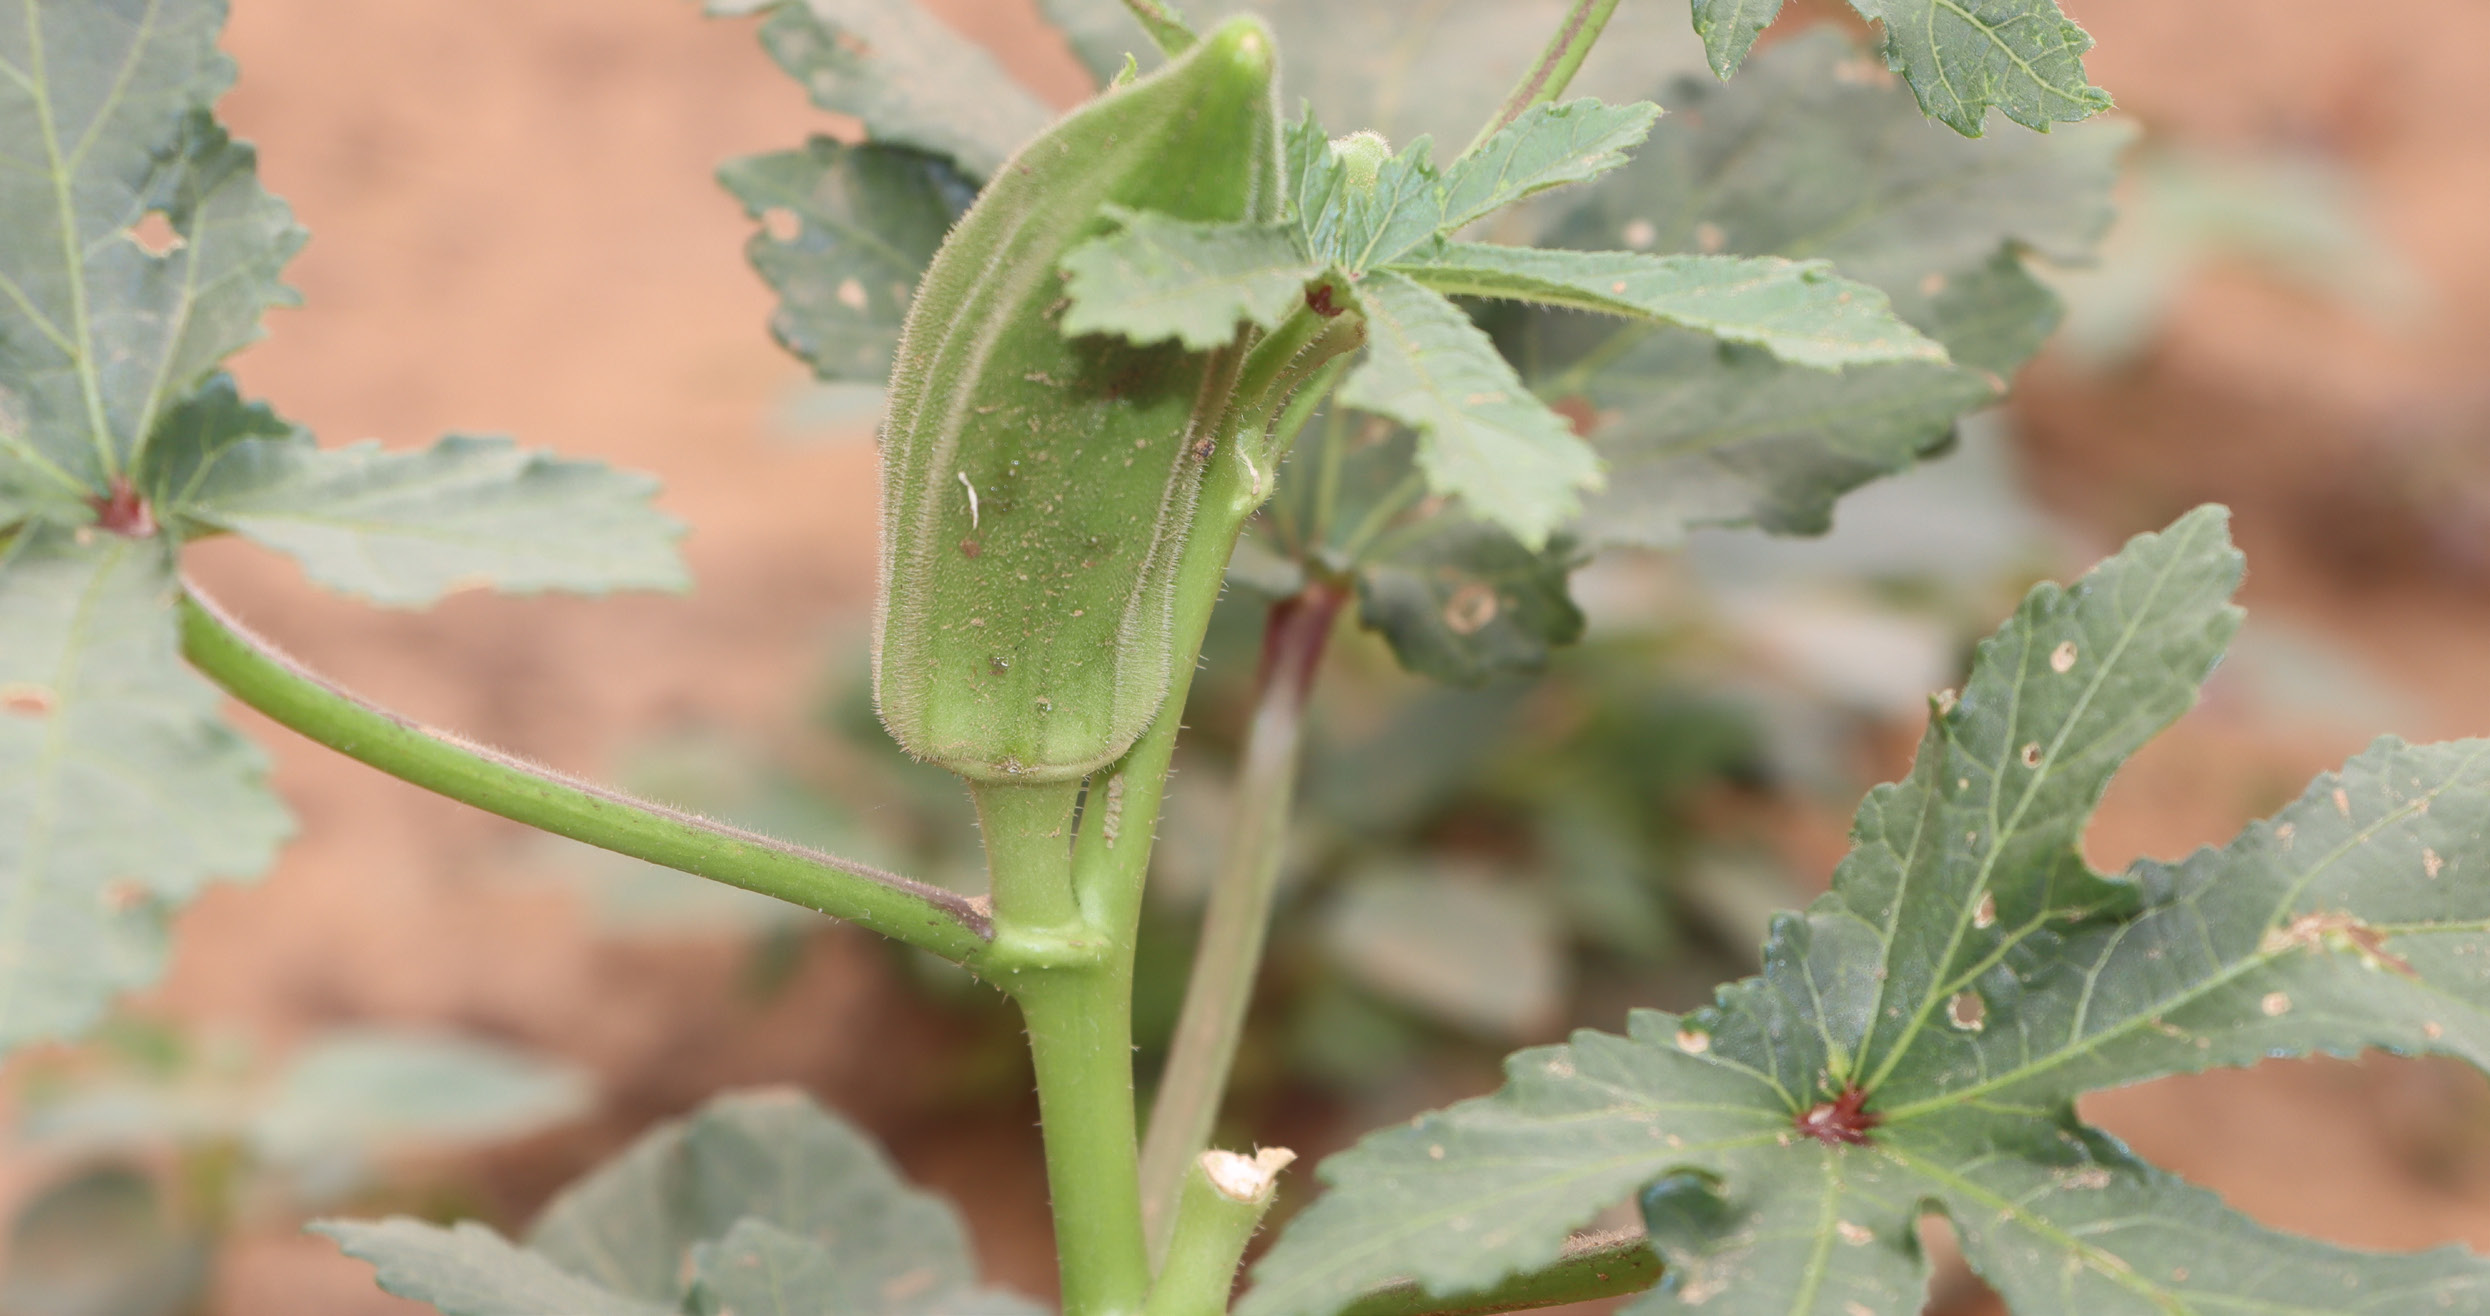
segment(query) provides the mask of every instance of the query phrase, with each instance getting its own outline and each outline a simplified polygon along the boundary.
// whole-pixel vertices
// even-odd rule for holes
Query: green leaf
[[[1950,274],[1980,265],[2009,242],[2061,264],[2087,263],[2112,216],[2111,190],[2132,131],[2115,122],[1970,141],[1924,123],[1906,92],[1881,80],[1871,59],[1837,31],[1806,33],[1769,49],[1734,83],[1681,80],[1663,97],[1674,111],[1629,163],[1591,190],[1545,237],[1552,246],[1829,258],[1842,273],[1902,297],[1930,274]]]
[[[1065,334],[1113,333],[1139,345],[1174,340],[1190,349],[1205,350],[1230,344],[1243,322],[1273,329],[1304,300],[1304,286],[1326,268],[1306,255],[1295,224],[1204,223],[1109,204],[1103,213],[1120,226],[1116,231],[1076,246],[1060,262],[1070,303],[1060,322]]]
[[[1905,76],[1925,113],[1968,137],[1980,136],[1991,107],[2027,128],[2046,132],[2052,124],[2084,120],[2112,106],[2108,93],[2088,83],[2081,56],[2092,47],[2091,37],[2061,12],[2054,0],[1851,0],[1855,10],[1882,25],[1884,56],[1889,67]]]
[[[817,107],[861,119],[868,138],[881,145],[909,147],[952,160],[966,175],[983,181],[1056,116],[1019,84],[986,51],[916,4],[876,0],[783,0],[771,7],[760,33],[764,47],[782,68],[804,85]]]
[[[621,1157],[558,1196],[530,1231],[529,1246],[567,1268],[617,1291],[671,1306],[686,1292],[683,1260],[697,1245],[717,1241],[747,1216],[831,1248],[843,1266],[878,1283],[922,1271],[926,1292],[956,1292],[973,1278],[974,1267],[958,1217],[944,1202],[906,1187],[880,1152],[851,1128],[797,1093],[762,1092],[718,1098],[688,1121],[659,1127]]]
[[[1694,29],[1703,42],[1708,63],[1718,77],[1725,80],[1734,75],[1763,30],[1770,25],[1782,7],[1783,0],[1691,0]]]
[[[927,1271],[862,1264],[852,1251],[838,1251],[760,1220],[744,1219],[719,1242],[704,1245],[695,1252],[696,1277],[690,1309],[699,1316],[855,1316],[858,1312],[885,1316],[1041,1316],[1043,1307],[1001,1290],[963,1291],[926,1280]]]
[[[420,605],[474,584],[520,593],[554,589],[590,593],[627,588],[682,589],[688,580],[674,542],[681,527],[649,505],[655,482],[596,463],[563,460],[498,439],[452,436],[423,451],[387,452],[372,441],[329,451],[294,442],[248,440],[224,449],[179,514],[236,533],[296,557],[313,580],[388,605]]]
[[[224,6],[214,0],[109,0],[69,5],[30,0],[0,0],[0,416],[0,462],[63,490],[96,492],[142,463],[141,450],[163,409],[187,394],[227,355],[256,338],[263,310],[292,301],[277,274],[304,239],[286,207],[259,188],[252,149],[229,140],[203,109],[231,80],[231,63],[213,49]]]
[[[778,1091],[734,1094],[715,1099],[686,1121],[659,1125],[617,1158],[555,1198],[521,1247],[472,1222],[444,1229],[401,1218],[373,1224],[328,1220],[313,1226],[377,1268],[382,1288],[432,1304],[447,1316],[636,1316],[683,1311],[833,1316],[1034,1316],[1039,1308],[1005,1292],[973,1289],[974,1268],[958,1218],[945,1203],[906,1187],[880,1152],[854,1130],[798,1093]],[[774,1277],[801,1283],[800,1291],[779,1296],[767,1284]]]
[[[1353,186],[1344,163],[1333,151],[1319,124],[1311,115],[1286,127],[1286,176],[1290,184],[1289,197],[1309,250],[1321,260],[1354,275],[1388,262],[1435,237],[1445,226],[1446,215],[1442,181],[1430,159],[1431,141],[1423,136],[1382,162],[1370,186]]]
[[[2205,1067],[2376,1046],[2490,1062],[2490,931],[2490,741],[2412,748],[2389,738],[2227,847],[2106,877],[2081,860],[2081,830],[2119,763],[2188,707],[2238,621],[2227,599],[2241,572],[2216,508],[2130,544],[2072,588],[2042,586],[1980,651],[1967,684],[1940,697],[1910,778],[1870,793],[1829,895],[1774,924],[1762,975],[1721,990],[1717,1005],[1684,1017],[1640,1011],[1625,1038],[1593,1033],[1512,1058],[1504,1091],[1375,1136],[1323,1167],[1332,1192],[1296,1220],[1262,1265],[1240,1316],[1337,1311],[1356,1293],[1400,1274],[1447,1295],[1553,1262],[1567,1232],[1636,1193],[1672,1281],[1632,1311],[1912,1313],[1924,1300],[1916,1221],[1925,1209],[1950,1217],[1972,1264],[2021,1316],[2119,1316],[2194,1310],[2364,1314],[2476,1309],[2490,1302],[2490,1264],[2457,1249],[2378,1256],[2279,1235],[2134,1159],[2074,1114],[2081,1093]]]
[[[95,1024],[115,994],[152,982],[162,970],[169,917],[209,880],[254,875],[268,865],[291,824],[265,787],[262,756],[215,718],[216,693],[180,663],[170,603],[177,589],[171,552],[164,541],[33,526],[0,551],[0,1051],[32,1041],[71,1037]]]
[[[800,149],[739,158],[721,168],[718,179],[764,227],[746,243],[747,258],[782,299],[770,325],[780,343],[813,366],[819,378],[880,384],[887,375],[910,296],[942,238],[973,198],[977,186],[942,157],[902,147],[869,144],[848,146],[818,135]]]
[[[518,1247],[483,1225],[463,1221],[446,1229],[402,1216],[378,1222],[323,1220],[308,1227],[335,1240],[346,1254],[373,1264],[380,1287],[397,1296],[427,1303],[446,1316],[666,1316],[676,1308],[625,1296],[584,1279],[531,1250]]]
[[[1586,97],[1568,102],[1534,104],[1449,169],[1444,179],[1446,230],[1453,230],[1522,199],[1556,187],[1591,179],[1625,164],[1627,152],[1642,142],[1661,114],[1659,106],[1644,102],[1615,107]]]
[[[1721,340],[1759,345],[1785,361],[1824,368],[1898,361],[1943,361],[1943,348],[1889,315],[1886,298],[1876,289],[1835,277],[1823,262],[1795,262],[1773,257],[1655,256],[1623,251],[1571,251],[1440,242],[1393,266],[1395,271],[1439,293],[1512,299],[1623,316],[1699,330]]]
[[[2053,0],[1851,0],[1854,10],[1883,26],[1883,56],[1889,68],[1905,76],[1923,112],[1968,137],[1979,137],[1991,107],[2023,126],[2047,133],[2052,124],[2083,120],[2111,107],[2109,94],[2089,84],[2081,59],[2092,39],[2064,15]],[[1725,80],[1734,73],[1762,30],[1777,16],[1783,0],[1694,0],[1693,21],[1714,72]]]
[[[1662,124],[1635,160],[1599,184],[1549,232],[1553,243],[1821,258],[1890,294],[1896,314],[1945,346],[1953,366],[1911,362],[1854,366],[1837,375],[1795,368],[1686,334],[1556,312],[1530,311],[1509,343],[1543,397],[1579,401],[1611,479],[1591,502],[1582,530],[1588,544],[1675,545],[1691,527],[1753,525],[1778,533],[1821,533],[1841,493],[1910,465],[1946,443],[1956,416],[1990,404],[2057,321],[2057,301],[2024,270],[2018,252],[2035,249],[2060,262],[2085,260],[2109,220],[2109,194],[2126,134],[2108,125],[1970,141],[1926,124],[1904,90],[1858,74],[1863,56],[1838,34],[1820,32],[1774,46],[1726,88],[1690,80],[1671,95],[1685,113]]]
[[[1369,345],[1366,357],[1347,377],[1339,393],[1341,403],[1400,420],[1420,433],[1417,463],[1436,492],[1461,497],[1478,515],[1504,527],[1527,547],[1538,548],[1579,511],[1579,492],[1599,483],[1598,461],[1562,418],[1534,399],[1488,339],[1458,307],[1396,272],[1378,269],[1356,286],[1356,295],[1368,321]]]
[[[1544,667],[1553,648],[1578,641],[1585,621],[1567,593],[1567,578],[1581,555],[1563,536],[1535,553],[1502,530],[1448,510],[1426,520],[1411,533],[1393,536],[1357,573],[1361,623],[1385,636],[1405,668],[1450,684],[1476,686],[1496,676],[1535,672]]]

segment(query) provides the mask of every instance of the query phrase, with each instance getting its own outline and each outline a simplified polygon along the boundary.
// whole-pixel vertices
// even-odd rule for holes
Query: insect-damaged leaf
[[[1911,777],[1870,793],[1830,895],[1775,924],[1762,972],[1685,1018],[1643,1011],[1624,1039],[1595,1033],[1512,1058],[1506,1090],[1375,1136],[1324,1167],[1333,1191],[1297,1220],[1263,1264],[1240,1316],[1336,1311],[1361,1290],[1403,1274],[1448,1295],[1553,1261],[1567,1232],[1635,1194],[1673,1279],[1632,1311],[1913,1313],[1924,1299],[1913,1229],[1923,1203],[1950,1217],[1972,1262],[2020,1316],[2115,1316],[2188,1310],[2388,1313],[2490,1310],[2490,1266],[2463,1251],[2370,1255],[2275,1234],[2133,1158],[2077,1121],[2072,1102],[2085,1091],[2260,1057],[2382,1047],[2490,1062],[2490,844],[2490,741],[2414,747],[2387,739],[2228,847],[2106,878],[2082,863],[2079,832],[2117,765],[2190,703],[2237,621],[2227,599],[2240,570],[2215,508],[2137,540],[2070,589],[2044,586],[1985,644],[1961,693],[1940,698]]]
[[[317,1225],[351,1254],[373,1263],[388,1291],[430,1303],[448,1316],[538,1316],[551,1311],[596,1316],[682,1311],[807,1316],[1036,1316],[1038,1308],[1013,1294],[973,1288],[975,1271],[958,1218],[946,1204],[902,1184],[882,1154],[846,1124],[796,1094],[762,1092],[721,1097],[682,1123],[662,1125],[552,1202],[521,1248],[472,1223],[445,1230],[401,1217],[378,1223],[330,1221]],[[796,1282],[783,1292],[772,1281]]]
[[[178,659],[171,601],[176,588],[171,552],[163,541],[37,526],[21,530],[0,555],[0,1051],[31,1041],[75,1036],[101,1018],[112,995],[150,982],[162,971],[169,914],[211,879],[247,877],[266,867],[291,824],[266,788],[260,754],[214,718],[215,694]]]
[[[759,34],[764,47],[821,109],[856,116],[873,143],[912,148],[951,160],[969,177],[984,180],[1055,116],[983,49],[918,5],[887,0],[711,0],[711,14],[767,13]]]
[[[762,226],[746,244],[747,258],[782,298],[771,329],[785,347],[812,365],[820,379],[879,383],[886,376],[908,302],[943,236],[973,198],[977,185],[944,158],[911,149],[870,143],[854,146],[817,136],[800,149],[739,158],[721,168],[718,179]]]
[[[252,149],[229,140],[204,111],[231,79],[231,64],[213,49],[225,7],[216,0],[102,0],[77,4],[0,0],[0,466],[10,480],[97,493],[133,467],[160,414],[208,375],[221,358],[258,337],[261,312],[292,300],[277,273],[304,238],[286,207],[259,188]]]
[[[2046,132],[2053,123],[2080,121],[2111,107],[2110,96],[2089,83],[2081,61],[2092,39],[2064,15],[2054,0],[1852,0],[1853,9],[1882,25],[1884,60],[1907,79],[1924,112],[1965,136],[1979,136],[1992,106],[2022,126]],[[1715,72],[1724,79],[1733,75],[1760,33],[1779,13],[1783,0],[1693,0],[1693,18]]]

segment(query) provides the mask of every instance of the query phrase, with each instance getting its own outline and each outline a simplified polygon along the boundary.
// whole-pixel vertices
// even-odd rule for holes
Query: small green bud
[[[1379,133],[1371,130],[1362,130],[1331,140],[1328,145],[1332,155],[1343,165],[1348,188],[1359,193],[1371,193],[1375,188],[1381,167],[1393,156],[1389,140]]]
[[[1259,19],[1238,17],[1171,62],[1077,109],[1005,163],[941,248],[921,283],[898,348],[883,439],[883,543],[875,664],[877,701],[886,726],[908,752],[977,781],[1075,780],[1121,755],[1159,713],[1174,673],[1173,578],[1194,514],[1200,481],[1238,373],[1237,351],[1196,352],[1061,334],[1060,257],[1103,229],[1107,202],[1197,220],[1272,220],[1280,202],[1274,39]]]

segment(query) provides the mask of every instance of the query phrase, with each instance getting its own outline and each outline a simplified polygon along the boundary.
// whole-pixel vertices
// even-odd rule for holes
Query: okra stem
[[[1561,95],[1597,41],[1616,8],[1619,0],[1576,0],[1542,51],[1497,110],[1463,151],[1465,158],[1531,106],[1555,100]]]
[[[1144,1221],[1155,1257],[1168,1247],[1171,1209],[1188,1168],[1209,1143],[1248,1011],[1269,923],[1301,750],[1302,715],[1338,614],[1351,593],[1344,583],[1318,578],[1297,595],[1272,605],[1265,633],[1255,706],[1235,795],[1234,825],[1212,893],[1176,1030],[1140,1156]]]
[[[848,921],[973,966],[987,951],[993,926],[981,907],[967,898],[868,866],[693,816],[574,779],[399,716],[332,685],[245,631],[195,588],[187,588],[179,606],[183,651],[190,663],[236,699],[306,737],[424,789],[571,839],[771,896]]]
[[[1224,1316],[1243,1252],[1274,1199],[1277,1174],[1296,1158],[1287,1149],[1267,1149],[1253,1158],[1216,1150],[1197,1157],[1186,1174],[1167,1262],[1152,1290],[1145,1316]]]

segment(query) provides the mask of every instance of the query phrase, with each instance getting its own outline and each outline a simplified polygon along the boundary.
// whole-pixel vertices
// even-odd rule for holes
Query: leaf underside
[[[2117,766],[2189,705],[2235,627],[2239,561],[2211,507],[2134,542],[2072,587],[2041,586],[1980,650],[1967,683],[1939,697],[1911,777],[1870,793],[1827,897],[1774,923],[1761,975],[1723,989],[1715,1005],[1682,1017],[1640,1011],[1625,1038],[1593,1033],[1511,1058],[1505,1090],[1373,1136],[1322,1167],[1331,1191],[1292,1223],[1262,1263],[1239,1316],[1327,1313],[1396,1276],[1451,1295],[1554,1261],[1566,1236],[1620,1200],[1638,1199],[1671,1278],[1628,1311],[1909,1315],[1925,1300],[1916,1221],[1932,1211],[1950,1219],[1972,1264],[2020,1316],[2237,1311],[2308,1313],[2490,1312],[2490,1265],[2458,1248],[2407,1255],[2365,1254],[2270,1232],[2080,1124],[2073,1103],[2084,1092],[2272,1056],[2351,1053],[2372,1047],[2490,1059],[2490,742],[2413,747],[2389,738],[2227,847],[2106,877],[2082,862],[2080,832]],[[1864,1095],[1857,1142],[1815,1136],[1846,1093]]]
[[[949,1206],[900,1182],[882,1154],[852,1128],[796,1093],[762,1092],[717,1098],[687,1121],[661,1126],[554,1200],[521,1247],[472,1222],[446,1229],[401,1217],[379,1222],[324,1221],[314,1227],[377,1269],[382,1288],[454,1316],[639,1316],[643,1313],[764,1316],[1038,1316],[1038,1306],[1003,1290],[977,1289],[964,1231]]]

